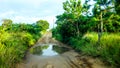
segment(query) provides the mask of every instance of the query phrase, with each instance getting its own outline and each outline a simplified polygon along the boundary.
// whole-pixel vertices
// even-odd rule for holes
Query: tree
[[[115,0],[114,5],[115,3],[115,7],[116,13],[120,15],[120,1],[119,0]]]
[[[42,29],[40,30],[47,30],[49,27],[49,23],[47,21],[43,20],[39,20],[35,23]]]
[[[57,16],[57,20],[56,23],[57,25],[56,30],[53,31],[54,35],[55,33],[58,38],[59,36],[60,41],[62,39],[63,42],[69,42],[71,38],[75,38],[80,39],[83,34],[87,32],[88,28],[88,24],[87,26],[89,20],[89,16],[85,15],[87,16],[83,16],[86,14],[83,15],[83,12],[88,12],[86,11],[87,9],[85,8],[88,8],[87,5],[83,6],[81,4],[81,0],[67,0],[67,1],[63,3],[63,7],[65,11],[64,12],[63,14]]]
[[[75,24],[76,28],[77,35],[79,38],[80,32],[79,27],[80,19],[79,19],[81,15],[82,17],[82,13],[84,10],[81,4],[81,0],[69,0],[63,3],[63,7],[65,11],[64,14],[65,12],[68,16],[68,19],[67,20],[72,23],[77,23]]]
[[[93,0],[97,2],[96,3],[94,6],[93,12],[95,19],[96,17],[96,22],[100,22],[98,24],[98,43],[100,43],[100,39],[102,35],[103,31],[103,26],[105,25],[102,23],[106,21],[104,20],[105,16],[108,12],[113,12],[110,10],[114,7],[111,7],[114,5],[109,5],[113,2],[110,0]]]
[[[12,24],[12,20],[8,19],[3,19],[2,22],[3,20],[2,26],[5,27],[10,27]]]

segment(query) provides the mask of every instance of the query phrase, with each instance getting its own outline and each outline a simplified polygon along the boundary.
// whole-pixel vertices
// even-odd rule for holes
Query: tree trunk
[[[103,29],[103,21],[102,14],[103,16],[102,11],[100,16],[101,26],[101,35],[102,37]]]
[[[79,25],[77,21],[77,37],[79,37],[80,32],[79,29]]]
[[[100,41],[102,36],[103,30],[103,22],[102,15],[102,11],[100,14],[100,24],[98,26],[98,42],[100,46]]]

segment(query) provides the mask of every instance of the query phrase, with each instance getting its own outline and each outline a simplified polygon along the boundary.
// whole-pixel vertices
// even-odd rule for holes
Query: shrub
[[[97,43],[98,36],[97,38],[97,33],[89,33],[85,35],[84,35],[82,39],[77,41],[74,46],[77,47],[75,49],[79,50],[88,55],[95,56],[99,56],[100,57],[105,61],[114,66],[118,66],[119,68],[120,64],[120,60],[119,62],[120,58],[120,34],[119,33],[117,34],[110,34],[104,33],[102,36],[101,40],[100,45],[95,44]]]
[[[1,25],[0,28],[0,68],[14,68],[15,64],[18,62],[22,61],[22,60],[25,55],[25,53],[28,48],[29,47],[30,47],[35,44],[35,43],[40,37],[41,36],[40,31],[41,31],[40,27],[39,27],[35,24],[12,24],[12,25],[8,30],[7,27],[4,27],[4,29]]]
[[[14,68],[12,67],[16,65],[13,65],[17,62],[20,62],[25,55],[25,50],[26,52],[27,48],[33,45],[35,41],[32,36],[31,34],[27,33],[9,33],[2,31],[4,32],[0,33],[0,68]]]
[[[101,47],[100,56],[101,54],[102,58],[111,64],[116,66],[120,66],[120,60],[119,62],[120,58],[120,35],[118,34],[107,34],[109,35],[104,35],[101,39],[101,45],[102,49]],[[107,59],[108,60],[106,60],[106,59]]]

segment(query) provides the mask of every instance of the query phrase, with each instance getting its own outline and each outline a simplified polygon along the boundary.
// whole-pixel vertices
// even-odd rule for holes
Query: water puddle
[[[30,53],[34,55],[45,56],[53,56],[61,54],[67,51],[69,51],[69,48],[63,47],[62,47],[55,45],[49,44],[51,45],[43,45],[35,47],[30,49]]]

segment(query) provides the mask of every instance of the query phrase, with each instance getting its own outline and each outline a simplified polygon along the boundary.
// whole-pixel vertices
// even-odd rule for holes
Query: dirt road
[[[49,55],[46,53],[42,55],[37,55],[30,53],[30,52],[29,50],[26,56],[26,58],[24,62],[17,65],[17,68],[110,68],[106,66],[99,60],[99,59],[86,56],[81,55],[73,50],[72,48],[65,45],[53,39],[52,36],[51,32],[47,32],[32,48],[34,48],[44,45],[49,45],[49,44],[61,47],[67,47],[65,48],[70,49],[68,50],[63,52],[59,54],[59,53],[57,54],[56,52],[54,55],[54,51],[51,51],[51,52],[50,54],[49,51],[50,52],[50,48],[51,49],[53,48],[49,47],[45,50],[49,49],[47,50],[49,50],[48,52],[49,54]],[[43,51],[46,52],[44,49]],[[37,50],[38,52],[39,50],[39,49]],[[39,52],[37,53],[41,54]],[[53,56],[52,54],[53,53]]]

